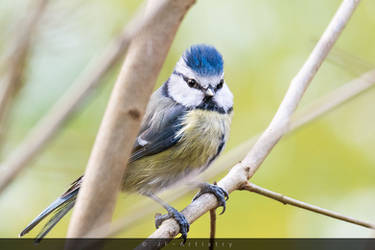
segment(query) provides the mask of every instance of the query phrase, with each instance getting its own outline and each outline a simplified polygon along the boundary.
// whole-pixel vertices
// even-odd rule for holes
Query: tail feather
[[[63,195],[58,198],[52,203],[32,221],[19,235],[20,237],[26,234],[30,231],[37,225],[46,217],[53,212],[56,212],[53,216],[46,224],[42,230],[38,235],[36,241],[40,241],[61,219],[74,205],[76,197],[78,193],[81,183],[82,177],[81,177],[74,182],[73,182],[71,186]]]
[[[64,217],[73,207],[75,203],[75,198],[71,200],[70,200],[64,204],[63,205],[62,207],[58,208],[52,218],[45,224],[43,228],[38,234],[35,240],[35,242],[40,242],[47,233]]]
[[[41,221],[47,216],[57,209],[58,208],[59,208],[65,204],[67,205],[71,202],[69,202],[72,197],[75,201],[75,197],[77,192],[73,192],[68,195],[61,197],[60,197],[57,199],[52,203],[42,212],[22,231],[19,236],[21,237],[30,231]],[[58,213],[59,209],[57,212]]]

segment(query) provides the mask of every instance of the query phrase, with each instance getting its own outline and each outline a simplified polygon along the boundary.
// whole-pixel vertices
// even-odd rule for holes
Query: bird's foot
[[[201,190],[194,196],[193,201],[195,200],[205,193],[212,193],[217,199],[219,204],[219,208],[221,205],[223,208],[222,212],[219,214],[223,214],[225,212],[226,208],[226,200],[230,199],[229,198],[228,192],[222,188],[216,185],[217,184],[202,183],[201,185],[200,183]]]
[[[185,243],[187,238],[187,234],[189,230],[190,226],[188,222],[183,214],[172,207],[165,208],[167,209],[168,214],[161,215],[160,213],[155,215],[155,224],[156,228],[159,228],[163,221],[168,219],[170,218],[174,218],[179,225],[180,227],[181,238],[183,239],[183,243]]]

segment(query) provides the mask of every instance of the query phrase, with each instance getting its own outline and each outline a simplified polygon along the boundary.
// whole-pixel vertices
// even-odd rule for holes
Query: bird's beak
[[[207,97],[211,97],[214,96],[214,91],[210,86],[206,91],[205,89],[205,94]]]

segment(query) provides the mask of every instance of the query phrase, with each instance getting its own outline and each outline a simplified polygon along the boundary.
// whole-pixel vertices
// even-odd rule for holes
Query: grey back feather
[[[137,138],[132,154],[129,160],[130,163],[135,161],[145,156],[148,156],[159,153],[171,147],[177,143],[179,139],[176,135],[182,126],[181,121],[186,112],[186,108],[182,105],[178,104],[171,99],[163,95],[162,95],[160,87],[152,96],[146,112],[140,134]]]

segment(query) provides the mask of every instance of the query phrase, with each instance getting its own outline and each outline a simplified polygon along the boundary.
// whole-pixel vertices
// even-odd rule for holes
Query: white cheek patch
[[[199,90],[195,89],[189,87],[186,82],[182,79],[182,77],[176,75],[172,75],[170,78],[168,85],[168,90],[169,94],[176,102],[181,104],[187,107],[194,107],[199,105],[203,99],[204,97],[203,93]]]
[[[225,111],[227,111],[231,108],[233,107],[233,95],[226,84],[225,82],[223,86],[223,87],[217,91],[214,97],[214,101],[219,105],[217,106],[223,107]]]

